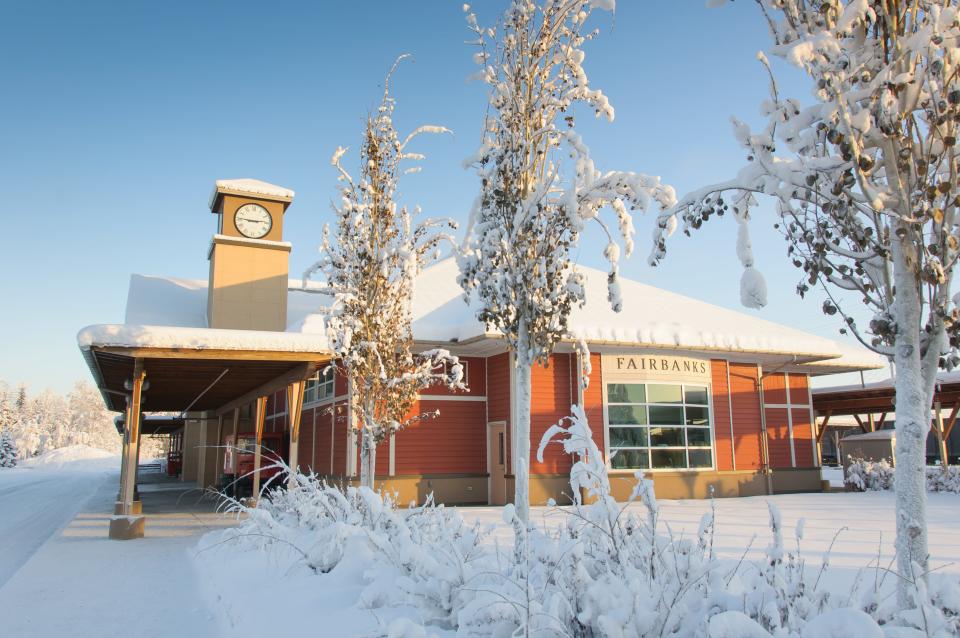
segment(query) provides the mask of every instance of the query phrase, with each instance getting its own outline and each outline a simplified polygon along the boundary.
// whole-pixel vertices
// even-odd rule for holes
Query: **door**
[[[488,424],[488,470],[490,483],[489,504],[494,505],[504,505],[506,501],[506,453],[505,426],[503,422]]]

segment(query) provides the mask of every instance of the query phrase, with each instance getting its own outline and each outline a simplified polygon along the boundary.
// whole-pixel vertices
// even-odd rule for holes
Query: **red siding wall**
[[[781,408],[766,408],[765,414],[768,437],[769,463],[772,468],[786,468],[793,467],[791,456],[791,443],[789,433],[787,409]]]
[[[600,354],[591,353],[590,357],[591,367],[589,386],[584,390],[583,395],[585,407],[585,412],[591,428],[595,442],[603,454],[606,455],[604,436],[603,389],[603,383]]]
[[[461,401],[425,400],[419,402],[416,411],[421,412],[440,410],[440,416],[423,421],[399,433],[395,439],[396,474],[486,473],[486,425],[485,421],[486,407],[483,401]]]
[[[730,363],[730,379],[733,413],[736,460],[737,470],[758,469],[762,466],[760,435],[762,426],[760,412],[760,398],[757,389],[758,369],[756,364]]]
[[[797,467],[815,467],[813,431],[811,421],[809,385],[809,376],[805,374],[789,374],[788,379],[790,390],[791,407],[793,419],[793,430]]]
[[[776,404],[777,405],[783,405],[787,403],[785,373],[772,373],[763,376],[764,400],[766,405]]]
[[[723,360],[711,360],[711,367],[713,402],[714,431],[716,455],[716,466],[718,470],[733,470],[733,443],[731,439],[730,414],[730,401],[729,390],[727,381],[728,363]]]
[[[508,353],[488,357],[486,364],[487,411],[486,418],[488,423],[502,421],[506,423],[505,434],[507,453],[507,474],[511,473],[512,453],[510,442],[510,403],[511,399],[510,380],[510,371],[511,359]]]
[[[465,381],[468,387],[466,391],[453,391],[442,384],[436,384],[423,391],[422,394],[438,396],[484,396],[486,393],[486,359],[478,357],[460,357],[460,362],[465,366],[466,372],[466,377]]]
[[[571,381],[574,371],[572,363],[574,354],[553,354],[549,360],[549,366],[535,365],[532,371],[531,416],[531,429],[530,440],[531,446],[530,473],[568,473],[572,464],[570,456],[564,453],[560,443],[551,443],[545,448],[543,464],[537,461],[536,455],[542,436],[548,428],[570,414],[571,405],[576,401],[576,396],[571,396]]]

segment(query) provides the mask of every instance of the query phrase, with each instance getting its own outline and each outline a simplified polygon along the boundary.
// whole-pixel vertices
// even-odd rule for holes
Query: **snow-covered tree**
[[[585,29],[594,8],[613,10],[614,0],[513,0],[497,28],[483,29],[465,4],[483,81],[488,85],[489,103],[481,147],[467,163],[475,167],[482,186],[474,204],[460,260],[460,282],[467,296],[479,302],[478,319],[502,332],[514,356],[518,397],[512,440],[516,479],[515,504],[521,520],[528,521],[529,492],[531,370],[535,362],[546,362],[558,341],[570,337],[567,320],[572,309],[584,303],[584,286],[571,258],[586,224],[594,220],[609,240],[603,256],[609,261],[609,302],[619,311],[618,263],[622,246],[626,256],[632,252],[634,230],[630,210],[644,210],[654,198],[663,209],[675,203],[674,191],[654,177],[628,172],[601,172],[575,128],[575,109],[580,104],[597,117],[613,121],[614,111],[604,93],[591,87],[583,67],[584,44],[598,33]],[[616,230],[606,223],[599,215],[606,206],[614,210]]]
[[[765,53],[757,54],[770,79],[770,98],[761,105],[767,123],[758,131],[734,119],[734,134],[746,152],[748,162],[733,179],[694,191],[681,199],[674,210],[660,217],[651,262],[664,259],[666,236],[678,215],[686,231],[698,228],[713,215],[730,211],[739,224],[738,254],[745,268],[740,294],[747,305],[760,306],[765,302],[764,281],[754,267],[746,225],[761,193],[774,199],[777,226],[787,241],[789,259],[804,272],[797,289],[801,297],[817,285],[824,293],[823,312],[841,317],[845,328],[867,347],[890,358],[896,372],[896,508],[900,606],[910,605],[908,583],[927,566],[925,444],[930,424],[929,413],[938,366],[950,368],[960,362],[956,350],[960,336],[958,299],[951,297],[952,278],[960,246],[957,215],[958,193],[957,123],[960,118],[960,19],[957,0],[756,0],[773,37],[768,53],[801,69],[812,83],[812,99],[806,104],[781,93]],[[850,304],[865,305],[874,315],[868,326],[857,325]]]
[[[18,457],[18,453],[16,445],[8,429],[2,429],[0,432],[0,468],[11,468],[17,466]]]
[[[348,379],[351,390],[351,405],[361,440],[361,485],[374,487],[377,445],[413,422],[436,414],[411,414],[421,390],[436,384],[463,389],[463,369],[457,357],[440,348],[415,354],[411,324],[411,304],[415,278],[422,268],[436,258],[440,242],[451,239],[444,230],[455,227],[452,221],[431,219],[415,222],[420,208],[411,211],[397,203],[396,191],[400,175],[420,171],[418,166],[403,167],[405,163],[423,159],[423,155],[407,150],[409,143],[421,134],[449,132],[441,126],[421,126],[401,141],[393,122],[395,103],[388,85],[401,56],[386,78],[382,100],[375,114],[368,116],[361,149],[359,181],[354,179],[340,163],[346,149],[338,147],[331,161],[339,172],[340,201],[334,207],[336,226],[333,238],[325,227],[320,260],[305,273],[305,281],[318,271],[324,275],[327,291],[334,295],[327,332],[336,358],[334,365]]]

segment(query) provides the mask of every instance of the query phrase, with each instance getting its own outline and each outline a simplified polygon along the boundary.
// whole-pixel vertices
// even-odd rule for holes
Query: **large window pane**
[[[651,453],[652,467],[656,469],[666,469],[673,468],[682,469],[687,467],[686,455],[686,451],[682,449],[673,450],[671,449],[652,449]]]
[[[648,403],[683,403],[682,386],[676,385],[649,384],[647,387]]]
[[[686,414],[686,425],[709,425],[709,411],[707,407],[698,407],[688,406],[685,408]]]
[[[684,440],[683,429],[679,428],[668,428],[652,427],[650,430],[651,447],[666,446],[674,447],[675,446],[682,447],[685,445]]]
[[[699,450],[690,450],[689,454],[690,468],[707,468],[712,467],[711,450],[707,449],[701,449]]]
[[[658,425],[684,425],[684,409],[680,406],[675,407],[669,406],[657,406],[649,405],[650,417],[650,423]]]
[[[689,404],[707,405],[708,401],[707,394],[707,390],[705,387],[697,386],[685,386],[685,402]]]
[[[608,403],[645,403],[646,399],[645,386],[642,384],[608,384]]]
[[[646,424],[647,420],[646,407],[641,405],[640,406],[632,405],[609,405],[608,410],[609,424],[614,425]]]
[[[645,447],[648,445],[647,438],[647,429],[635,427],[610,427],[609,432],[611,447]]]
[[[646,469],[649,467],[648,458],[648,452],[645,450],[631,450],[622,449],[618,450],[614,450],[615,454],[611,457],[611,467],[614,469]]]
[[[687,428],[687,445],[691,447],[710,447],[710,432],[709,428]]]

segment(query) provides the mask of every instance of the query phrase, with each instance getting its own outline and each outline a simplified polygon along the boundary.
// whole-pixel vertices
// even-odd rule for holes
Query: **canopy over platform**
[[[108,408],[118,412],[124,412],[130,390],[127,385],[134,376],[138,361],[149,384],[143,409],[152,412],[216,411],[222,413],[283,388],[290,383],[308,378],[331,359],[324,336],[315,334],[218,329],[121,325],[95,325],[83,329],[78,336],[78,343]]]
[[[818,415],[860,415],[866,413],[876,413],[893,412],[895,391],[892,378],[879,382],[841,386],[816,388],[812,390],[814,409]],[[932,403],[950,407],[960,402],[960,373],[953,372],[939,374]]]

